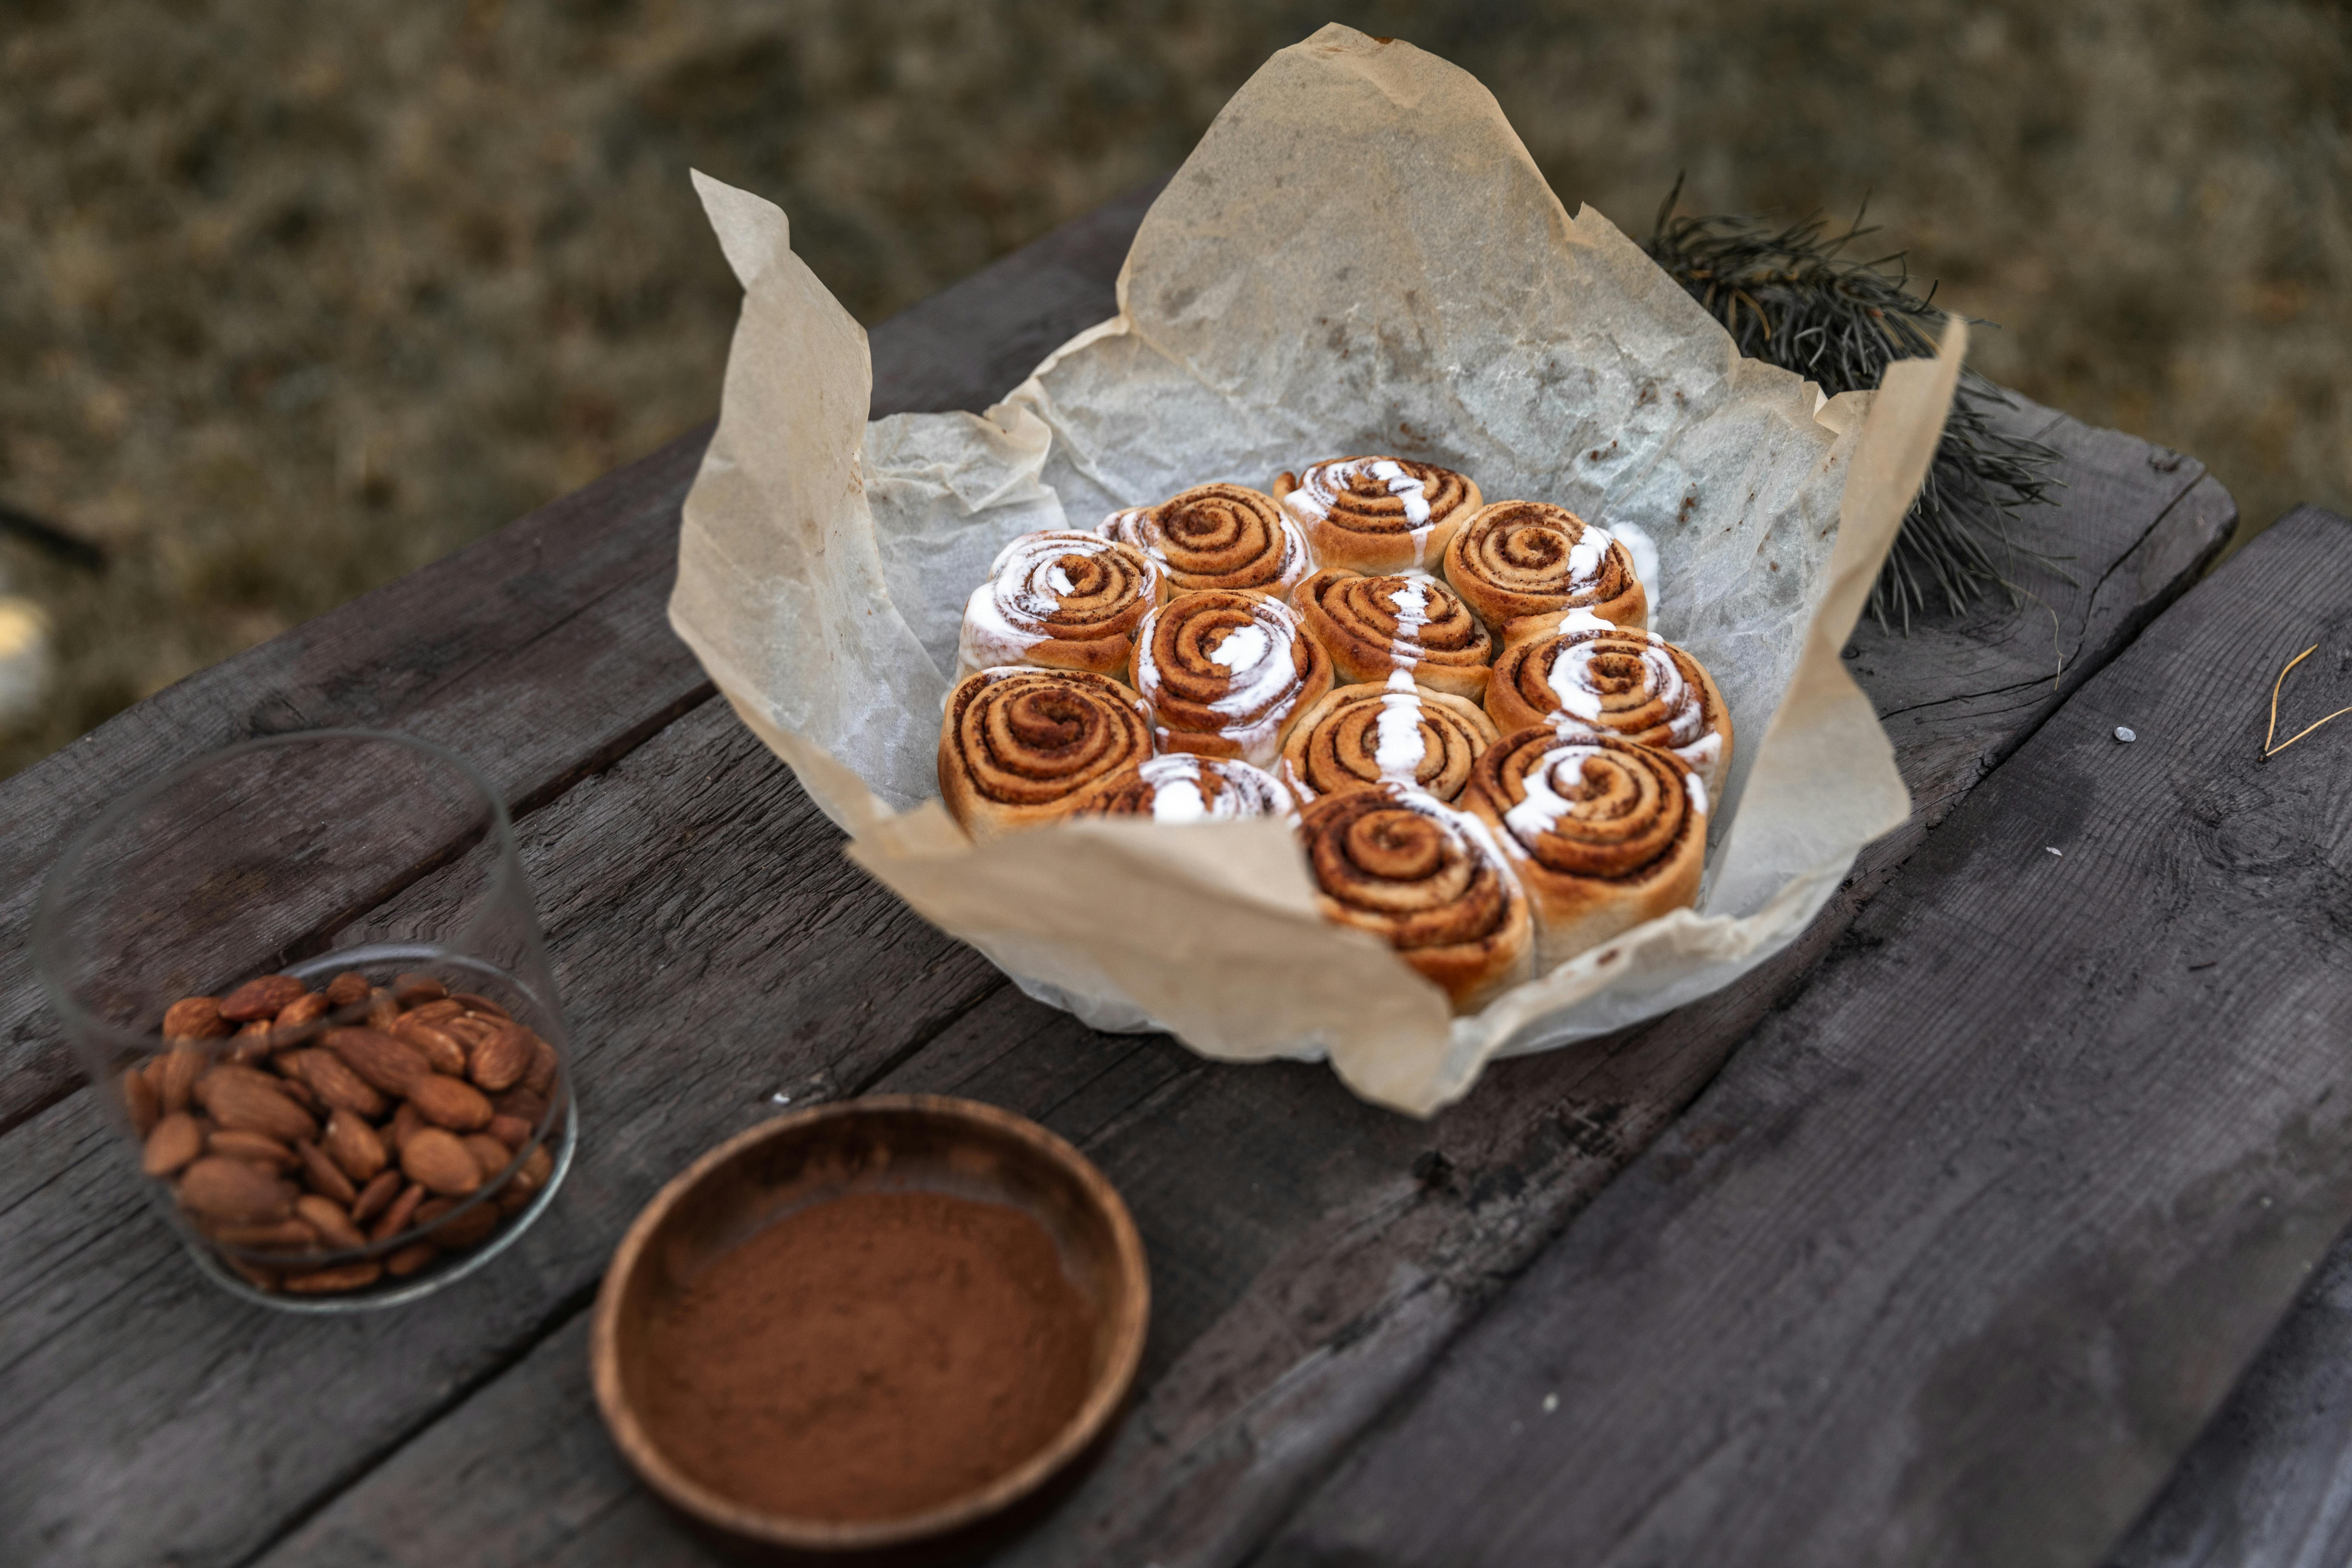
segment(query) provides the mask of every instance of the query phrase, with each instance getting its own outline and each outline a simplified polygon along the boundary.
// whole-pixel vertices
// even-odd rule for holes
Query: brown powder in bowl
[[[651,1318],[640,1406],[650,1437],[680,1470],[723,1496],[778,1515],[827,1521],[872,1521],[924,1511],[987,1485],[1043,1448],[1076,1414],[1088,1389],[1095,1314],[1063,1272],[1053,1239],[1034,1219],[1013,1207],[924,1192],[858,1192],[792,1214],[723,1256]]]

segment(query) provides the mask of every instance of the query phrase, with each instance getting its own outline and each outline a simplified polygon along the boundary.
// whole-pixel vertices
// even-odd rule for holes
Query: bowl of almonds
[[[303,1300],[405,1299],[479,1266],[524,1226],[552,1193],[569,1150],[571,1104],[556,1048],[499,1003],[422,973],[404,973],[379,985],[356,970],[341,970],[318,989],[295,973],[263,975],[217,996],[185,996],[166,1010],[157,1050],[121,1069],[115,1083],[144,1175],[162,1184],[175,1215],[202,1244],[201,1259],[254,1292]]]
[[[319,731],[252,742],[188,765],[129,795],[68,847],[44,890],[33,933],[37,966],[101,1102],[125,1134],[141,1177],[203,1269],[232,1292],[293,1310],[352,1310],[411,1300],[471,1272],[513,1242],[546,1206],[566,1171],[577,1133],[565,1034],[510,822],[496,792],[461,758],[413,738],[359,731]]]

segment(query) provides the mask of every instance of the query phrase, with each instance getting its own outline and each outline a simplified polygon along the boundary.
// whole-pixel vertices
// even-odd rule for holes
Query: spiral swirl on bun
[[[1102,536],[1140,550],[1162,569],[1169,593],[1211,589],[1244,589],[1283,595],[1311,570],[1311,558],[1300,527],[1268,496],[1245,487],[1221,483],[1194,487],[1158,505],[1113,512],[1098,528]]]
[[[1391,783],[1322,797],[1303,809],[1300,832],[1325,919],[1370,932],[1390,943],[1412,968],[1444,988],[1456,1011],[1471,1011],[1528,974],[1532,956],[1531,924],[1524,892],[1510,873],[1485,825],[1420,791]]]
[[[1204,757],[1181,752],[1153,757],[1092,787],[1076,809],[1076,815],[1146,817],[1171,825],[1271,817],[1297,818],[1296,805],[1290,793],[1270,773],[1236,759]]]
[[[1044,824],[1066,816],[1093,784],[1152,755],[1147,710],[1137,694],[1119,681],[1091,673],[1008,667],[979,671],[963,679],[949,694],[940,734],[938,769],[942,795],[950,814],[978,841]]]
[[[1306,634],[1296,612],[1279,599],[1250,591],[1208,590],[1178,595],[1149,616],[1139,632],[1136,658],[1137,688],[1151,710],[1159,749],[1239,758],[1262,768],[1272,766],[1292,726],[1331,686],[1329,657]]]
[[[959,660],[963,672],[1013,664],[1078,669],[1124,678],[1129,670],[1135,635],[1142,620],[1160,597],[1160,567],[1140,551],[1095,534],[1074,531],[1043,531],[1015,537],[999,552],[987,579],[968,598],[960,634]]]
[[[1480,758],[1461,804],[1489,826],[1528,894],[1536,925],[1539,969],[1546,970],[1633,927],[1696,900],[1703,868],[1708,803],[1706,790],[1689,766],[1670,752],[1613,737],[1563,734],[1540,724],[1504,736]]]
[[[1714,680],[1693,656],[1654,634],[1622,631],[1584,612],[1571,610],[1557,619],[1557,630],[1505,649],[1489,681],[1485,706],[1501,733],[1538,724],[1629,740],[1671,751],[1691,767],[1709,792],[1719,792],[1734,745],[1731,718]]]
[[[1410,784],[1444,801],[1454,801],[1470,778],[1475,761],[1497,737],[1491,719],[1464,698],[1419,689],[1401,672],[1386,687],[1350,686],[1335,689],[1310,710],[1286,740],[1279,776],[1301,800],[1389,782]]]
[[[1475,701],[1484,694],[1495,646],[1489,632],[1442,580],[1421,574],[1368,576],[1326,568],[1302,581],[1290,596],[1310,632],[1330,656],[1339,683],[1384,683],[1395,671],[1404,671],[1419,685]]]
[[[1455,529],[1481,504],[1477,485],[1454,470],[1399,458],[1366,456],[1327,460],[1311,465],[1301,475],[1283,474],[1276,480],[1276,497],[1302,526],[1318,564],[1369,574],[1436,567]]]
[[[1562,507],[1537,501],[1506,500],[1486,505],[1466,520],[1446,545],[1443,566],[1448,581],[1507,647],[1552,629],[1561,613],[1579,608],[1623,629],[1638,632],[1647,628],[1647,597],[1627,547],[1602,529]]]

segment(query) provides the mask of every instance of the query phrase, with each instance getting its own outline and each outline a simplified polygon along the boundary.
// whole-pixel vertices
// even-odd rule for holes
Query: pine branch
[[[1843,232],[1832,236],[1820,216],[1777,229],[1751,218],[1672,216],[1683,186],[1680,178],[1662,205],[1647,249],[1654,259],[1726,327],[1742,353],[1807,376],[1829,395],[1876,387],[1892,360],[1932,356],[1944,312],[1932,307],[1933,288],[1915,295],[1903,252],[1864,261],[1847,258],[1846,247],[1874,233],[1859,212]],[[2016,531],[2022,508],[2053,503],[2054,449],[1995,427],[1995,411],[2015,405],[2002,388],[1965,368],[1939,449],[1874,589],[1870,609],[1882,626],[1898,617],[1907,633],[1911,616],[1936,598],[1956,611],[1997,586],[2019,603],[2015,564],[2021,555],[2048,566],[2062,559],[2021,542]]]

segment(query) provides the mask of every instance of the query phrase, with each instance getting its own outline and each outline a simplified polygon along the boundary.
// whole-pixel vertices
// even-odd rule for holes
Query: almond
[[[209,1062],[206,1053],[194,1047],[183,1046],[173,1048],[163,1055],[157,1086],[163,1110],[167,1113],[186,1110],[191,1101],[192,1090],[196,1079]]]
[[[463,1018],[467,1016],[463,1005],[451,998],[444,997],[411,1007],[404,1016],[410,1019],[440,1026],[446,1022]]]
[[[501,1216],[495,1206],[484,1201],[445,1220],[432,1211],[436,1205],[431,1203],[420,1206],[415,1220],[419,1229],[436,1226],[426,1234],[430,1242],[445,1250],[461,1250],[477,1245],[496,1229]],[[437,1200],[443,1214],[456,1207],[449,1200]]]
[[[222,1016],[220,1002],[209,996],[189,996],[172,1004],[165,1011],[162,1032],[166,1040],[194,1040],[226,1037],[232,1031],[232,1024]]]
[[[493,1109],[499,1115],[517,1117],[536,1127],[546,1114],[547,1103],[542,1097],[526,1089],[518,1088],[494,1097]]]
[[[223,1129],[259,1132],[290,1142],[318,1135],[317,1122],[279,1089],[280,1080],[257,1070],[231,1064],[217,1064],[206,1071],[195,1083],[195,1096]]]
[[[396,976],[391,988],[394,995],[404,1006],[413,1007],[418,1005],[446,998],[449,994],[446,985],[432,975],[411,973]]]
[[[330,1116],[320,1142],[323,1152],[354,1183],[373,1183],[389,1163],[389,1156],[380,1135],[363,1118],[350,1110],[337,1108]]]
[[[144,1141],[141,1165],[145,1173],[153,1177],[167,1177],[191,1163],[204,1152],[206,1133],[196,1119],[184,1111],[163,1117],[157,1121]]]
[[[284,1219],[291,1213],[292,1190],[268,1170],[246,1161],[207,1155],[188,1165],[178,1183],[178,1197],[184,1206],[208,1218],[233,1224],[269,1224]]]
[[[391,1035],[373,1027],[346,1027],[328,1030],[324,1044],[371,1086],[388,1094],[404,1094],[410,1081],[431,1069],[417,1049]]]
[[[467,1069],[467,1053],[455,1038],[428,1024],[420,1024],[404,1016],[394,1024],[392,1031],[396,1037],[417,1048],[431,1065],[435,1071],[454,1076],[463,1076]]]
[[[455,1197],[468,1195],[479,1188],[482,1180],[476,1161],[455,1134],[435,1126],[418,1131],[401,1150],[401,1163],[404,1172],[417,1183],[439,1196]]]
[[[509,1026],[501,1021],[466,1014],[457,1017],[436,1021],[434,1026],[455,1038],[470,1053],[502,1028]]]
[[[388,1031],[403,1012],[400,1004],[389,990],[378,988],[372,992],[367,1004],[365,1020],[368,1026]]]
[[[428,1124],[419,1111],[413,1104],[404,1101],[398,1108],[387,1128],[385,1137],[392,1151],[395,1156],[415,1133]]]
[[[499,1114],[493,1117],[487,1129],[488,1133],[510,1151],[519,1149],[530,1139],[533,1125],[516,1116]]]
[[[331,1006],[341,1007],[365,1001],[371,994],[373,988],[369,981],[358,972],[349,971],[338,974],[330,983],[323,994]]]
[[[404,1187],[370,1228],[369,1236],[371,1242],[381,1242],[406,1229],[416,1209],[428,1194],[424,1187],[412,1182]]]
[[[529,1205],[538,1194],[531,1189],[510,1183],[498,1194],[495,1204],[499,1213],[502,1217],[511,1216]]]
[[[473,1050],[469,1071],[475,1082],[490,1093],[500,1093],[520,1084],[533,1064],[535,1055],[531,1032],[510,1023],[500,1027]]]
[[[287,1079],[280,1077],[278,1086],[280,1091],[315,1118],[322,1114],[326,1109],[314,1090],[306,1083],[297,1079]]]
[[[494,1113],[489,1101],[480,1091],[458,1079],[436,1073],[422,1076],[411,1083],[408,1102],[429,1122],[459,1131],[476,1131],[487,1126]]]
[[[302,1168],[305,1178],[315,1191],[347,1207],[357,1200],[358,1193],[349,1174],[316,1143],[305,1142],[297,1145],[295,1152]]]
[[[404,1177],[395,1169],[384,1169],[366,1184],[351,1207],[355,1224],[367,1225],[383,1212],[403,1187]]]
[[[298,1163],[296,1154],[286,1143],[266,1134],[250,1131],[216,1129],[207,1138],[205,1150],[207,1153],[242,1160],[281,1173],[289,1172]]]
[[[404,1278],[416,1272],[434,1260],[439,1251],[431,1242],[417,1242],[396,1250],[384,1258],[383,1265],[386,1272],[395,1278]]]
[[[300,1026],[324,1017],[332,1004],[325,993],[306,992],[279,1011],[273,1021],[280,1031]]]
[[[457,1001],[469,1012],[486,1016],[500,1021],[511,1021],[509,1013],[498,1004],[478,994],[463,993],[451,993],[451,999]]]
[[[259,977],[237,986],[217,1004],[218,1016],[235,1025],[274,1018],[279,1011],[307,993],[308,987],[299,980],[283,973]]]
[[[272,1049],[272,1026],[266,1020],[257,1020],[244,1025],[237,1030],[228,1059],[241,1065],[256,1065],[267,1059]]]
[[[157,1124],[163,1113],[160,1096],[141,1065],[121,1073],[119,1081],[124,1110],[134,1136],[143,1141]]]
[[[209,1234],[225,1247],[277,1253],[316,1251],[319,1238],[310,1226],[297,1218],[268,1223],[216,1225]]]
[[[330,1198],[317,1194],[304,1194],[297,1199],[295,1206],[298,1216],[310,1226],[329,1249],[356,1249],[366,1245],[364,1236],[353,1224],[342,1205]]]
[[[461,1141],[475,1159],[486,1184],[499,1177],[514,1160],[513,1150],[495,1137],[484,1132],[472,1132],[465,1135]]]
[[[331,1294],[362,1289],[376,1282],[383,1276],[383,1265],[373,1260],[360,1260],[320,1269],[284,1274],[281,1280],[282,1289],[292,1294]]]
[[[530,1039],[534,1058],[524,1077],[523,1086],[542,1096],[551,1093],[557,1078],[559,1059],[552,1047],[541,1037],[531,1035]]]
[[[543,1186],[551,1173],[552,1158],[545,1144],[531,1149],[511,1179],[510,1185],[533,1194]]]
[[[281,1060],[289,1062],[298,1079],[309,1086],[327,1107],[373,1120],[383,1116],[390,1108],[381,1093],[352,1068],[342,1057],[331,1050],[322,1047],[293,1051]]]

